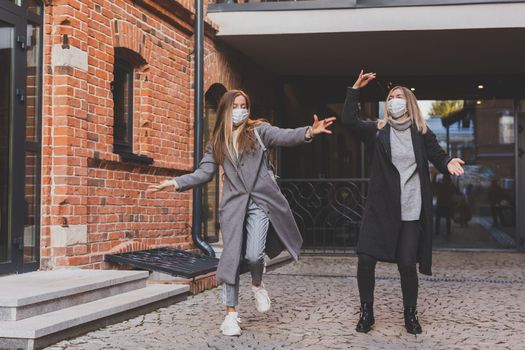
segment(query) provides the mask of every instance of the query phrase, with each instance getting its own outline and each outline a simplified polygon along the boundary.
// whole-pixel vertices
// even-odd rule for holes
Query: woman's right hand
[[[166,180],[162,182],[159,184],[150,185],[146,190],[146,192],[151,193],[157,192],[163,190],[168,187],[176,185],[174,180],[172,179],[170,180]]]
[[[362,69],[361,71],[358,78],[354,84],[352,88],[357,90],[362,88],[364,87],[372,80],[376,77],[376,73],[370,72],[368,73],[364,73]]]

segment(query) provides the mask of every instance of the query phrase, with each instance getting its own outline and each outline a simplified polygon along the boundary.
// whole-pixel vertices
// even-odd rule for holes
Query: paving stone
[[[373,330],[366,335],[354,331],[358,315],[359,302],[356,278],[356,257],[303,256],[299,262],[284,266],[266,274],[265,283],[272,299],[272,310],[266,314],[259,314],[255,308],[248,274],[242,276],[239,312],[242,322],[243,334],[239,337],[223,337],[218,329],[224,315],[219,288],[199,294],[177,304],[52,346],[47,350],[166,349],[255,349],[259,350],[282,349],[296,350],[361,349],[524,349],[525,299],[525,254],[484,252],[435,252],[434,257],[434,277],[420,275],[419,314],[424,333],[417,336],[407,334],[403,326],[401,291],[396,265],[378,263],[375,299],[376,323]]]

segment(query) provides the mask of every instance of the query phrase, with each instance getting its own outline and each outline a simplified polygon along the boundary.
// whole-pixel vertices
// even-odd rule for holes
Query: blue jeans
[[[269,225],[269,219],[266,213],[250,198],[245,220],[246,242],[246,249],[245,258],[249,265],[253,285],[260,285],[262,281],[262,277],[264,269],[264,262],[266,238]],[[223,283],[222,288],[223,303],[227,306],[234,307],[238,304],[239,284],[239,272],[234,285]]]

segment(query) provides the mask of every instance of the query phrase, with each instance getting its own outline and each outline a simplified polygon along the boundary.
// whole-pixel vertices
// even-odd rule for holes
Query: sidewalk
[[[144,349],[295,349],[502,349],[525,349],[525,254],[476,252],[434,252],[434,277],[420,275],[419,314],[424,333],[418,336],[408,335],[403,327],[401,293],[396,265],[379,263],[376,275],[376,324],[369,334],[356,333],[354,329],[358,316],[359,301],[355,276],[356,257],[302,257],[298,263],[287,265],[270,272],[264,278],[273,302],[273,309],[267,314],[258,314],[253,304],[248,275],[242,276],[239,314],[242,319],[243,335],[237,338],[225,337],[218,332],[224,311],[220,301],[220,288],[191,297],[185,301],[143,316],[93,332],[81,337],[55,345],[47,350]]]

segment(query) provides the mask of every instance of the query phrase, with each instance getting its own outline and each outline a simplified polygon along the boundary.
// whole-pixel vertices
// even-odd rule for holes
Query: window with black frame
[[[140,54],[125,48],[115,48],[114,79],[110,86],[113,94],[114,108],[114,152],[120,155],[122,161],[133,162],[149,165],[153,163],[153,159],[146,156],[133,153],[133,136],[134,114],[134,84],[135,72],[143,67],[147,63]]]
[[[134,67],[131,63],[120,57],[116,56],[114,67],[114,80],[111,87],[112,89],[114,105],[114,153],[132,153],[133,123],[133,77]]]

